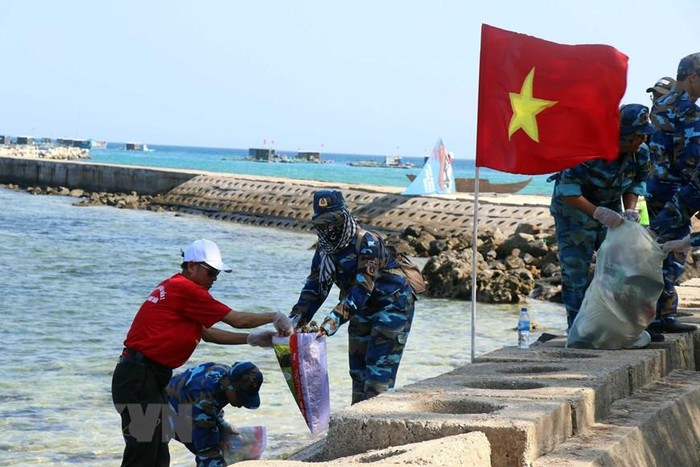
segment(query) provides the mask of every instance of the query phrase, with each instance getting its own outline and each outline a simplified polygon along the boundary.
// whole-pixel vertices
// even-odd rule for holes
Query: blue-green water
[[[139,306],[158,283],[179,270],[179,249],[196,238],[210,238],[218,243],[226,261],[234,267],[233,274],[223,274],[212,289],[212,295],[240,311],[289,310],[295,302],[312,258],[313,235],[215,221],[202,217],[98,207],[75,207],[73,198],[33,195],[0,188],[0,257],[5,267],[0,304],[4,320],[0,332],[0,465],[118,465],[123,447],[118,415],[112,406],[109,390],[111,375],[126,332]],[[230,363],[241,359],[257,362],[266,377],[261,394],[262,406],[257,411],[229,408],[226,418],[235,425],[266,425],[269,437],[265,459],[292,452],[312,441],[271,351],[245,346],[218,346],[202,342],[187,365],[211,361]],[[414,325],[397,380],[397,387],[437,375],[470,362],[470,303],[424,298],[418,302]],[[476,355],[515,343],[518,305],[477,305]],[[332,412],[349,406],[351,381],[347,373],[347,337],[345,327],[328,341]],[[561,305],[533,301],[529,307],[542,332],[564,334],[565,318]],[[103,151],[104,162],[125,162],[119,159],[161,160],[166,167],[181,159],[175,154],[183,150],[163,151],[143,154]],[[192,465],[192,455],[176,442],[172,442],[173,465]],[[241,166],[279,170],[302,170],[295,164],[264,164],[240,161]],[[214,150],[198,158],[218,166],[223,155]],[[321,318],[335,304],[331,299],[316,316]],[[401,169],[364,169],[397,172]]]
[[[93,161],[113,164],[140,165],[169,168],[189,169],[252,175],[302,179],[333,182],[356,183],[384,186],[407,187],[410,182],[405,174],[418,174],[423,164],[423,157],[404,157],[402,161],[413,163],[414,167],[408,169],[351,166],[347,163],[367,160],[384,161],[383,157],[375,155],[321,154],[322,160],[331,161],[323,164],[301,163],[264,163],[245,160],[249,151],[242,149],[209,148],[155,145],[149,147],[152,151],[144,152],[124,151],[122,145],[111,143],[106,149],[89,151]],[[505,173],[481,167],[479,175],[481,179],[487,179],[493,183],[509,183],[523,180],[530,176]],[[547,175],[533,176],[533,181],[518,194],[528,194],[551,195],[552,185],[546,182]],[[454,177],[474,177],[475,169],[473,160],[455,159],[453,163]],[[277,151],[278,153],[294,157],[294,152]]]

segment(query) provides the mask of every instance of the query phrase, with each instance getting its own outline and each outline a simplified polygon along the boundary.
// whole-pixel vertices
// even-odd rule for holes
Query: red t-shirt
[[[202,336],[202,326],[209,328],[228,314],[231,308],[213,298],[206,289],[179,273],[162,282],[148,297],[137,313],[125,340],[124,345],[141,353],[155,362],[173,369],[185,363],[193,353]]]

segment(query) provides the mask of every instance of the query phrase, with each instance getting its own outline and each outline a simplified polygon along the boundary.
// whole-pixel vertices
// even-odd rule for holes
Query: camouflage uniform
[[[244,386],[259,385],[262,381],[262,376],[257,368],[249,362],[236,363],[233,367],[210,362],[199,365],[173,377],[166,389],[170,408],[176,412],[180,412],[180,407],[186,404],[191,407],[191,442],[184,442],[185,446],[196,456],[196,466],[201,467],[226,467],[220,444],[220,434],[234,430],[223,418],[224,413],[223,408],[230,403],[226,393],[227,389],[236,391],[236,385]],[[238,382],[232,382],[231,372],[238,365],[245,365],[254,367],[255,378],[259,379],[258,383],[251,382],[249,377],[243,378]],[[250,408],[256,408],[255,403],[245,405]],[[181,415],[185,412],[183,407]]]
[[[292,309],[291,316],[299,320],[296,326],[302,326],[309,322],[328,296],[333,283],[340,289],[339,302],[325,319],[321,326],[328,335],[333,335],[342,324],[349,321],[349,362],[350,374],[353,382],[352,403],[362,401],[394,387],[397,373],[402,355],[410,330],[413,317],[415,296],[403,275],[391,273],[398,271],[399,265],[386,249],[381,239],[374,232],[364,232],[364,235],[356,235],[348,245],[336,253],[329,255],[335,266],[331,283],[320,280],[321,252],[318,247],[312,261],[311,270],[296,305]]]
[[[554,218],[562,277],[562,299],[567,311],[567,320],[569,328],[579,310],[586,291],[590,283],[589,268],[593,260],[594,253],[600,246],[605,236],[606,229],[601,223],[579,210],[565,203],[561,197],[570,197],[583,196],[596,206],[603,206],[618,212],[622,210],[621,196],[625,193],[632,193],[643,197],[646,190],[646,180],[649,172],[650,158],[648,146],[642,144],[637,152],[623,154],[615,161],[591,160],[560,172],[549,178],[556,181],[550,207],[550,211]]]
[[[700,109],[685,91],[675,90],[658,100],[651,118],[658,130],[651,138],[650,145],[655,166],[648,182],[648,192],[647,205],[649,209],[651,229],[658,234],[660,242],[683,238],[691,231],[691,218],[700,208],[700,144]],[[686,251],[669,252],[663,264],[664,290],[657,304],[657,319],[675,314],[677,310],[678,298],[675,286],[683,270],[686,256]],[[695,233],[690,243],[694,246],[700,246],[700,240]]]

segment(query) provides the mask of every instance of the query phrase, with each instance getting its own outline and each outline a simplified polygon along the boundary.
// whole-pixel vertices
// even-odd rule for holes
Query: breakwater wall
[[[7,157],[0,157],[0,183],[13,183],[21,186],[64,187],[71,189],[79,189],[98,192],[103,191],[129,193],[133,191],[146,195],[152,195],[166,192],[176,186],[196,176],[195,172],[165,170],[142,167],[119,166],[93,163],[83,160],[79,161],[65,160],[49,160],[36,158],[18,157]]]
[[[146,195],[160,195],[156,202],[167,208],[205,215],[216,219],[260,226],[311,230],[310,219],[313,191],[324,188],[342,189],[350,209],[362,224],[386,232],[400,232],[410,226],[426,227],[441,235],[452,236],[464,233],[471,235],[474,217],[473,195],[463,194],[441,197],[403,197],[399,188],[261,177],[243,175],[101,164],[84,161],[60,161],[15,157],[0,157],[0,183],[30,186],[78,188],[83,190],[129,193],[133,191]],[[553,228],[553,222],[548,209],[548,197],[483,194],[479,201],[478,220],[480,229],[498,229],[506,235],[513,233],[519,224],[526,223],[540,230]]]

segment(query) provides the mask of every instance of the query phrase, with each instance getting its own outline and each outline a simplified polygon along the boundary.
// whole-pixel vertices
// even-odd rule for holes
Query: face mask
[[[318,235],[330,243],[337,243],[342,236],[345,224],[345,219],[341,212],[329,213],[321,216],[313,221],[315,227]]]

